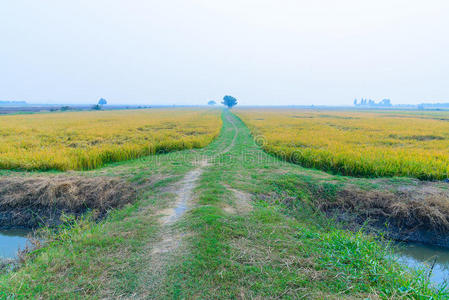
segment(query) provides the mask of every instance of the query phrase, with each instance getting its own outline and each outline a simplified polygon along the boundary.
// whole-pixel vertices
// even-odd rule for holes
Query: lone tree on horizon
[[[211,99],[208,103],[208,105],[216,105],[216,101],[212,100]]]
[[[227,95],[223,97],[223,99],[222,104],[228,107],[228,108],[232,108],[234,106],[238,104],[236,103],[238,103],[236,98],[232,96]]]
[[[102,105],[100,106],[105,105],[107,104],[107,103],[106,99],[102,98],[100,98],[98,102],[98,105]]]

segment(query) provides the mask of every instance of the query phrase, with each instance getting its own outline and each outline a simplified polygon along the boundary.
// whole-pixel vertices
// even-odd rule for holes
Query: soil
[[[233,193],[233,206],[225,206],[224,209],[227,212],[233,214],[237,213],[241,214],[245,214],[251,211],[252,211],[253,207],[251,204],[251,194],[238,190],[235,189],[229,186],[226,186],[227,189]]]

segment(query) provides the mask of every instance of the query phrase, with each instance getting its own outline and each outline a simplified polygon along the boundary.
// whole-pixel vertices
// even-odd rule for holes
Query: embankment
[[[61,223],[60,218],[62,214],[80,215],[89,210],[95,211],[97,217],[104,216],[108,210],[122,206],[135,200],[136,196],[136,187],[120,178],[110,177],[86,177],[62,175],[48,176],[14,177],[5,176],[0,178],[0,228],[7,228],[21,227],[34,228],[44,225],[53,227]]]
[[[415,181],[413,185],[405,185],[389,188],[383,186],[379,188],[366,190],[350,185],[338,191],[334,202],[323,202],[320,209],[329,214],[337,216],[338,219],[353,222],[360,225],[364,224],[367,231],[384,233],[389,238],[396,240],[410,242],[417,242],[449,248],[449,191],[440,187],[436,183],[421,181]]]
[[[292,175],[279,182],[273,183],[285,190],[288,195],[283,201],[289,206],[294,206],[295,200],[309,203],[319,211],[342,222],[347,227],[357,231],[363,226],[364,230],[372,233],[381,234],[391,239],[408,242],[417,242],[449,248],[449,187],[445,183],[422,181],[413,179],[394,182],[394,179],[379,179],[363,182],[346,178],[343,184],[341,180],[331,181],[311,180],[312,176],[305,180],[302,176]]]

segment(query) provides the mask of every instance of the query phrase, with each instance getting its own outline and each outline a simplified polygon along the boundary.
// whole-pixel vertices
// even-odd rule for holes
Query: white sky
[[[0,100],[24,100],[37,103],[92,103],[103,97],[113,104],[204,104],[210,99],[219,100],[226,94],[235,95],[241,104],[351,105],[354,98],[371,98],[378,101],[387,96],[394,103],[419,103],[425,101],[449,101],[449,1],[379,0],[340,0],[278,1],[212,0],[80,0],[72,1],[50,0],[0,0]]]

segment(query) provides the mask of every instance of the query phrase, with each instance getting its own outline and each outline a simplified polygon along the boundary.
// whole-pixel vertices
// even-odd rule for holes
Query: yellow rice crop
[[[107,163],[131,159],[160,152],[203,147],[210,143],[219,133],[221,128],[220,112],[216,110],[204,109],[148,109],[146,110],[129,110],[74,112],[0,116],[0,168],[5,169],[45,170],[53,169],[64,170],[83,170],[97,168]]]
[[[268,152],[304,166],[330,171],[340,174],[356,176],[406,176],[429,180],[448,178],[449,170],[449,112],[373,111],[306,110],[294,109],[240,109],[236,112],[242,120],[247,123],[255,136],[261,136],[257,139],[263,142],[264,149]]]

